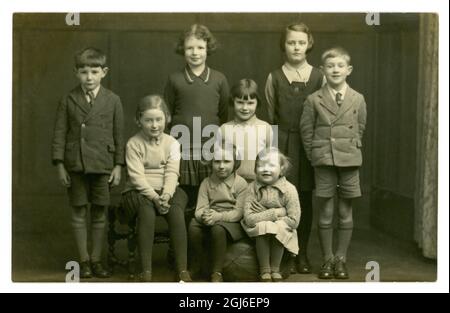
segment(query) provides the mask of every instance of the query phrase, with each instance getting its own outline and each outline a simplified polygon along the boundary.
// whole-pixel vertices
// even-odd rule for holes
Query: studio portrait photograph
[[[359,282],[436,282],[438,278],[438,131],[439,13],[336,13],[330,12],[198,13],[37,13],[15,12],[12,17],[12,131],[11,282],[152,283],[185,283],[186,290],[195,283],[255,283],[260,284],[295,283],[300,289],[303,283],[332,284]]]

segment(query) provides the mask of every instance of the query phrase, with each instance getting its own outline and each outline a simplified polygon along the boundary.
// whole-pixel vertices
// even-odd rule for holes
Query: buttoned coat
[[[362,162],[362,155],[361,151],[363,134],[365,129],[366,121],[366,104],[363,95],[348,87],[344,97],[343,103],[339,107],[331,95],[326,85],[319,90],[308,96],[304,104],[303,112],[300,123],[300,130],[306,153],[313,166],[333,166],[342,167],[361,166]]]
[[[121,102],[119,97],[111,91],[101,86],[93,104],[91,108],[80,85],[79,85],[60,101],[57,111],[52,148],[52,163],[63,162],[68,171],[98,174],[109,174],[115,165],[124,165],[123,119],[123,111]]]

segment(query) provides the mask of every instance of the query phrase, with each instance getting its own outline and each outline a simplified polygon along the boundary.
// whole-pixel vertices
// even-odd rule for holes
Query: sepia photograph
[[[436,13],[299,12],[229,13],[25,13],[15,12],[12,21],[12,240],[11,279],[13,283],[31,282],[214,283],[304,283],[333,284],[341,282],[436,282],[438,278],[438,88],[440,16]]]

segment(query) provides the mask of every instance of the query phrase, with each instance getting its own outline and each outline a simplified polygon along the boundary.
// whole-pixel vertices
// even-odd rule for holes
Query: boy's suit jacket
[[[361,166],[362,162],[362,157],[361,150],[363,133],[365,129],[366,119],[366,104],[363,95],[348,87],[344,97],[343,102],[339,108],[325,84],[321,89],[312,94],[306,99],[300,123],[300,130],[306,153],[313,166],[336,166],[340,167]]]
[[[52,159],[54,164],[58,162],[63,161],[67,171],[102,174],[109,174],[115,165],[124,163],[123,120],[123,111],[120,98],[108,89],[101,86],[91,110],[81,86],[78,86],[61,100],[57,111],[52,148]]]

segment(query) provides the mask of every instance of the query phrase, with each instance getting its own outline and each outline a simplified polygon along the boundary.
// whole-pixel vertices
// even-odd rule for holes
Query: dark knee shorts
[[[108,206],[110,203],[110,187],[108,182],[110,175],[108,174],[86,174],[79,172],[69,172],[71,181],[71,185],[68,189],[69,201],[72,206],[83,206],[90,203],[95,205],[104,206]]]
[[[361,196],[359,173],[359,167],[346,167],[324,166],[314,167],[316,187],[316,197],[330,198],[334,196],[337,189],[339,197],[344,198],[356,198]]]

